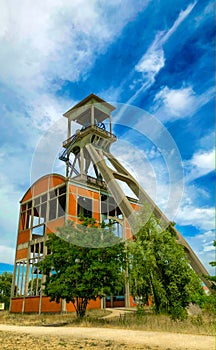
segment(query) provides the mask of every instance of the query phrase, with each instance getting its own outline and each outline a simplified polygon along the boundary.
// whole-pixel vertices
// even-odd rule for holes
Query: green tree
[[[139,231],[136,235],[135,240],[129,243],[130,267],[130,280],[132,295],[141,298],[145,304],[148,297],[151,296],[156,313],[165,312],[171,315],[172,319],[183,318],[187,315],[185,308],[192,302],[195,302],[203,292],[200,279],[191,268],[186,257],[182,246],[177,243],[175,235],[170,227],[163,230],[158,224],[157,220],[152,214],[148,221]]]
[[[216,290],[216,276],[205,276],[206,278],[207,279],[213,282],[212,283],[211,289],[215,292]],[[216,267],[216,261],[213,261],[209,263],[212,267]],[[216,246],[216,240],[214,240],[213,245],[215,248]]]
[[[211,313],[212,313],[216,314],[216,276],[208,276],[208,275],[204,277],[212,282],[211,289],[210,288],[211,294],[209,295],[205,295],[205,297],[203,299],[203,306],[202,304],[203,309]],[[211,266],[216,267],[216,261],[213,261],[209,263]],[[213,245],[215,248],[216,246],[216,240],[214,240]]]
[[[5,308],[8,309],[9,307],[10,301],[11,289],[12,279],[13,275],[12,274],[7,272],[3,272],[0,276],[0,302],[6,303],[5,304]]]
[[[58,234],[51,234],[46,244],[51,254],[47,255],[40,264],[39,267],[46,276],[45,289],[45,293],[52,300],[59,302],[61,298],[73,303],[78,317],[84,317],[87,306],[90,300],[95,300],[104,296],[117,293],[121,289],[124,280],[125,246],[114,234],[111,227],[106,227],[102,229],[95,226],[93,221],[88,222],[88,225],[79,225],[75,226],[71,220],[64,227],[58,229]]]
[[[41,278],[34,278],[34,279],[29,281],[28,286],[28,294],[33,296],[40,295],[41,289]]]

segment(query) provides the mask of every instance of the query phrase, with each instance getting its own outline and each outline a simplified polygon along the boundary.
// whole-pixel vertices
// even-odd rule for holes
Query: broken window
[[[64,185],[53,190],[40,196],[36,197],[32,200],[26,203],[21,205],[20,226],[20,230],[24,230],[38,227],[37,231],[36,229],[32,230],[32,233],[39,236],[43,235],[43,229],[45,222],[49,220],[53,220],[57,218],[65,215],[66,201],[66,186]]]
[[[43,236],[45,232],[45,227],[44,225],[40,225],[36,227],[33,227],[32,230],[32,238],[37,238],[34,236]]]
[[[29,270],[28,282],[27,289],[26,293],[30,296],[39,296],[41,292],[42,273],[38,267],[38,263],[42,260],[43,256],[44,242],[41,242],[37,243],[31,244],[30,249]]]
[[[101,212],[102,216],[106,217],[106,219],[109,215],[111,217],[115,217],[121,219],[122,219],[122,214],[120,209],[115,201],[113,197],[108,196],[104,194],[102,194],[101,197]]]
[[[21,230],[25,230],[30,228],[31,227],[31,223],[32,205],[32,201],[30,201],[25,204],[21,205],[21,213],[20,228]]]
[[[92,216],[92,199],[84,197],[78,197],[77,206],[77,216],[80,217],[87,217],[91,218]]]
[[[26,288],[27,270],[27,262],[28,261],[24,260],[16,263],[16,268],[15,272],[13,288],[12,295],[14,297],[24,296],[25,294]]]
[[[112,226],[114,230],[115,235],[121,238],[122,238],[122,226],[119,220],[121,220],[123,217],[120,209],[115,201],[113,197],[108,196],[102,193],[101,198],[101,221],[106,224],[112,224]]]
[[[57,198],[53,198],[55,199],[50,200],[49,205],[49,220],[52,220],[56,218],[57,216],[56,209],[57,211]]]
[[[52,220],[65,215],[66,201],[66,187],[64,184],[64,186],[54,189],[56,190],[51,191],[49,195],[50,199],[49,204],[49,220]]]

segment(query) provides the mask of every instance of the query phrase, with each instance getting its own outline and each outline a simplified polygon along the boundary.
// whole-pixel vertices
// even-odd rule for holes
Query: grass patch
[[[108,320],[112,326],[123,328],[151,331],[160,331],[177,333],[192,334],[214,335],[215,330],[214,327],[214,316],[209,314],[205,315],[191,316],[185,320],[181,321],[173,321],[169,316],[165,315],[160,315],[148,314],[144,315],[132,314],[126,314],[118,320],[112,319]]]
[[[127,329],[149,331],[167,332],[188,334],[211,335],[215,335],[214,324],[214,317],[207,315],[190,316],[186,320],[180,321],[175,321],[171,320],[169,316],[165,315],[152,315],[154,314],[141,315],[135,314],[126,314],[118,318],[102,319],[97,318],[85,317],[82,320],[76,319],[70,323],[70,326],[77,325],[84,327],[102,327]]]
[[[42,326],[64,326],[71,327],[75,326],[86,327],[96,327],[117,328],[137,330],[150,331],[168,332],[190,334],[215,335],[214,324],[215,321],[213,313],[203,313],[202,315],[190,316],[185,320],[181,321],[172,321],[168,315],[155,315],[149,312],[142,314],[138,312],[128,313],[120,317],[105,319],[101,318],[111,312],[104,310],[88,310],[86,316],[82,319],[77,318],[75,313],[65,314],[43,314],[39,315],[35,314],[11,314],[6,311],[0,312],[0,323],[5,324]]]
[[[74,314],[40,314],[42,315],[34,314],[14,314],[7,312],[9,311],[3,311],[5,312],[0,312],[0,323],[3,324],[24,325],[36,326],[49,325],[62,325],[66,324],[71,323],[72,319],[75,319],[76,315]]]
[[[76,318],[76,313],[60,314],[52,313],[54,314],[46,314],[44,313],[40,315],[36,314],[22,314],[10,313],[7,311],[0,311],[0,323],[2,324],[25,325],[40,326],[44,325],[49,326],[64,326],[70,324],[79,324],[80,321]],[[85,318],[86,318],[94,322],[95,319],[100,320],[101,317],[105,316],[110,314],[110,311],[99,309],[97,310],[91,309],[87,310]]]

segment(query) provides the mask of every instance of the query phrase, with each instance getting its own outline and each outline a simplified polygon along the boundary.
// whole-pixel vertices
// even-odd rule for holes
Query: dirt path
[[[130,313],[135,311],[133,310],[135,309],[127,310],[124,308],[106,308],[106,310],[111,312],[111,313],[105,316],[101,317],[103,319],[109,319],[115,317],[119,317],[125,315],[126,313]]]
[[[128,344],[128,349],[148,349],[181,350],[215,350],[215,340],[213,336],[182,334],[160,332],[140,331],[121,329],[99,328],[73,327],[59,327],[17,326],[0,324],[0,331],[7,332],[7,334],[25,334],[37,337],[44,336],[51,338],[56,337],[67,339],[72,339],[81,342],[86,339],[96,340],[96,343],[100,341],[110,341],[112,342]],[[13,349],[9,347],[1,347],[0,343],[0,349]],[[107,347],[107,349],[115,349],[115,347]]]

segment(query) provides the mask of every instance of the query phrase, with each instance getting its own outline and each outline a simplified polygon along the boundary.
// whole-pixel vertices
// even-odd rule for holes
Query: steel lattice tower
[[[137,229],[136,222],[136,214],[121,186],[119,184],[119,180],[127,184],[134,194],[138,199],[140,204],[147,204],[151,209],[160,221],[161,225],[166,227],[171,225],[177,240],[183,247],[192,267],[208,287],[212,285],[204,276],[209,274],[189,245],[179,232],[157,206],[135,179],[112,154],[110,150],[111,145],[117,140],[116,136],[112,133],[112,119],[111,114],[115,107],[93,94],[91,94],[84,99],[64,114],[68,121],[68,136],[67,140],[63,142],[64,151],[60,154],[59,159],[65,161],[66,165],[66,176],[82,182],[87,182],[90,177],[89,170],[91,166],[94,170],[96,183],[102,186],[105,184],[126,219],[130,225],[132,231],[135,235]],[[71,136],[71,122],[76,122],[80,127],[75,134]]]

